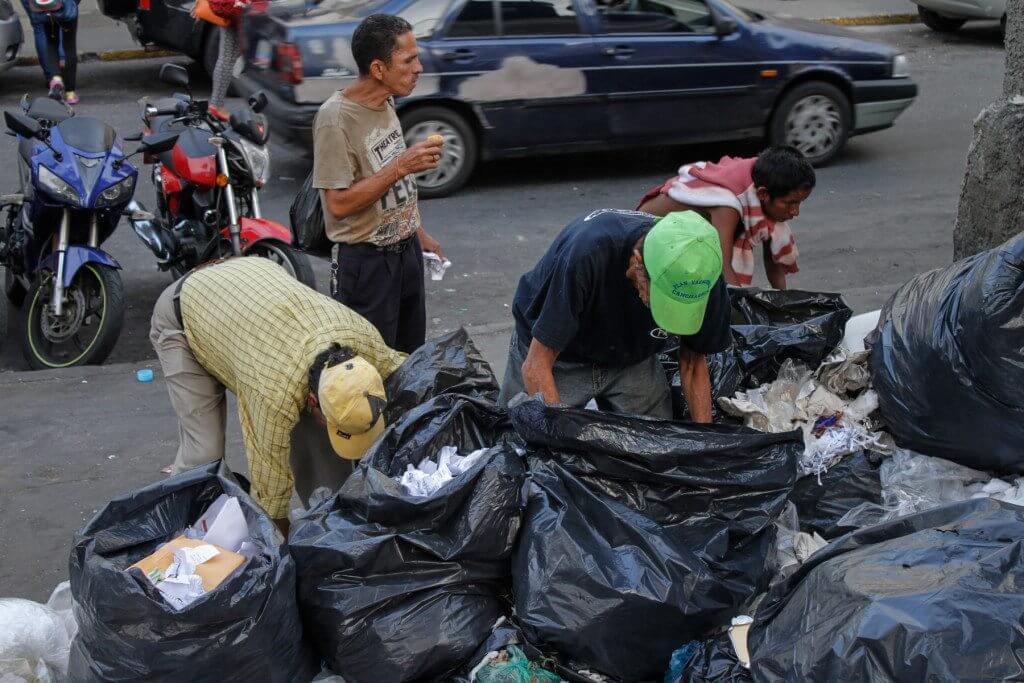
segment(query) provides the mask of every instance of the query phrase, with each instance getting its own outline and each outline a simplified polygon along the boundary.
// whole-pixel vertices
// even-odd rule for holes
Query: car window
[[[702,0],[612,0],[604,4],[598,4],[603,33],[708,33],[713,31],[714,24],[710,9]]]
[[[501,30],[503,35],[562,35],[580,33],[572,0],[501,0]]]
[[[414,36],[418,39],[427,37],[433,34],[447,10],[450,0],[416,0],[402,10],[397,13],[412,25]]]
[[[447,32],[447,37],[454,38],[481,37],[489,37],[498,35],[495,19],[493,0],[469,0],[460,12]]]

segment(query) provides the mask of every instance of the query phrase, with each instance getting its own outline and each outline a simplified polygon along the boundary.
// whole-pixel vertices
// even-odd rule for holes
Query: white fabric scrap
[[[398,479],[399,484],[407,494],[417,497],[428,497],[434,494],[446,484],[470,469],[488,449],[479,449],[465,456],[459,455],[456,448],[452,446],[445,446],[439,450],[436,463],[433,459],[425,459],[418,466],[408,465],[406,470]]]
[[[821,474],[845,456],[865,448],[887,454],[893,452],[894,446],[888,434],[877,431],[869,416],[878,408],[878,396],[872,389],[864,391],[870,378],[867,368],[868,353],[864,352],[851,354],[841,349],[827,359],[814,374],[805,366],[789,359],[784,362],[775,381],[752,390],[737,393],[733,398],[722,397],[718,399],[719,406],[728,414],[743,418],[745,425],[761,431],[775,433],[801,429],[804,435],[805,451],[799,462],[800,474]],[[817,436],[813,432],[818,418],[832,415],[842,413],[836,424]]]

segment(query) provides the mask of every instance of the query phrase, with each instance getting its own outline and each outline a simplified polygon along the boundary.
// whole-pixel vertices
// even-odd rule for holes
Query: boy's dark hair
[[[355,352],[349,347],[334,343],[326,350],[318,354],[314,360],[309,370],[309,391],[317,396],[321,375],[324,369],[334,366],[349,360],[356,356]]]
[[[411,24],[403,18],[393,15],[378,13],[367,16],[354,31],[351,46],[352,52],[360,74],[364,76],[368,75],[370,67],[373,61],[379,59],[390,66],[396,48],[399,36],[412,30]]]
[[[791,146],[774,146],[768,148],[759,155],[752,169],[752,177],[756,187],[765,187],[770,197],[781,197],[798,190],[812,190],[816,183],[816,176],[813,168],[800,151]]]

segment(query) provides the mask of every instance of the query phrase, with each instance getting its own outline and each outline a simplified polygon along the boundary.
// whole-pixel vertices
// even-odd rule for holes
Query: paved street
[[[158,478],[176,443],[176,426],[161,382],[136,384],[131,369],[153,361],[147,338],[149,310],[170,276],[157,272],[152,257],[125,224],[107,246],[122,263],[129,302],[125,328],[108,366],[67,372],[25,373],[19,347],[9,341],[0,354],[0,543],[7,551],[0,563],[0,593],[41,599],[66,574],[66,553],[71,533],[113,494]],[[907,277],[950,260],[952,224],[974,117],[999,92],[1004,64],[998,29],[982,25],[941,37],[918,25],[857,30],[905,49],[922,94],[894,129],[853,140],[838,161],[820,171],[818,187],[795,226],[803,270],[791,281],[794,287],[842,292],[857,311],[879,307]],[[453,197],[421,204],[425,224],[441,241],[454,264],[442,283],[428,283],[428,321],[432,335],[462,325],[474,326],[486,355],[501,370],[512,293],[519,275],[534,262],[560,228],[574,216],[597,207],[631,207],[645,190],[666,178],[680,163],[730,153],[756,153],[756,147],[717,146],[509,161],[485,165],[465,189]],[[82,66],[79,113],[103,117],[123,133],[138,129],[136,98],[168,91],[156,81],[159,60],[92,64]],[[263,197],[265,213],[286,221],[289,202],[310,166],[302,151],[272,144],[274,182]],[[0,107],[14,107],[22,92],[39,86],[35,70],[19,67],[0,80]],[[0,168],[0,189],[16,187],[13,163]],[[237,432],[231,440],[231,463],[242,468]],[[151,206],[152,189],[144,179],[138,197]],[[14,142],[2,139],[4,159],[14,159]],[[321,290],[326,284],[326,265],[316,262]],[[13,322],[10,338],[19,335],[19,325]]]

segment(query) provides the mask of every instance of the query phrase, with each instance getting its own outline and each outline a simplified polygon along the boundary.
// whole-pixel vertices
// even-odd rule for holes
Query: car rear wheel
[[[830,162],[845,144],[850,131],[852,119],[850,105],[845,95],[833,85],[823,82],[809,82],[797,86],[785,94],[776,108],[769,125],[769,140],[772,145],[789,145],[795,147],[814,165],[822,165]]]
[[[941,32],[952,32],[957,30],[965,24],[967,20],[958,18],[948,17],[923,7],[919,6],[918,9],[919,16],[923,24],[934,31]]]
[[[473,171],[478,159],[478,146],[475,133],[465,118],[453,110],[442,107],[422,107],[401,116],[406,145],[410,146],[424,140],[431,135],[438,134],[445,139],[441,158],[436,169],[416,175],[419,197],[426,199],[443,197],[452,194],[466,183]]]

